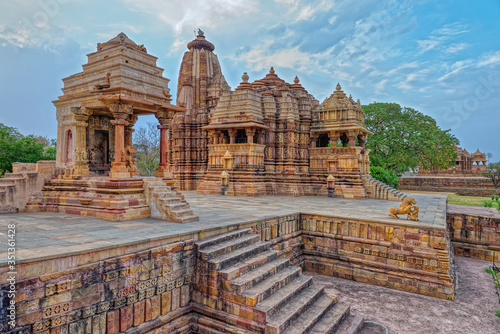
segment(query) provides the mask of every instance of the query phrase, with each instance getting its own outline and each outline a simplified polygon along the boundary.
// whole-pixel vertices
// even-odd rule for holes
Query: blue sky
[[[165,69],[164,76],[171,79],[170,87],[174,97],[180,62],[188,42],[194,38],[194,30],[201,28],[215,47],[226,79],[233,89],[240,83],[242,72],[248,72],[251,80],[262,78],[272,65],[279,76],[289,82],[298,74],[302,85],[320,101],[330,95],[338,81],[345,91],[363,104],[374,102],[395,102],[418,110],[435,118],[442,129],[451,129],[466,149],[473,152],[478,148],[493,154],[493,161],[500,161],[500,147],[498,137],[500,130],[500,19],[500,0],[466,1],[461,0],[419,1],[341,0],[337,1],[253,0],[168,1],[164,0],[122,0],[106,1],[84,0],[21,0],[0,2],[0,97],[1,101],[0,122],[17,128],[24,134],[33,133],[54,138],[56,134],[55,108],[51,102],[61,95],[62,78],[81,71],[81,65],[87,62],[86,53],[94,52],[97,43],[106,41],[123,31],[136,43],[145,45],[149,53],[158,57],[158,65]],[[144,118],[139,124],[155,120]]]

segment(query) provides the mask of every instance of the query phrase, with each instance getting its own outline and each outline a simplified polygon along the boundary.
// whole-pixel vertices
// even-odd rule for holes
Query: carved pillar
[[[163,112],[159,112],[155,115],[160,123],[157,127],[160,131],[160,162],[158,168],[156,169],[155,176],[160,177],[171,177],[172,174],[168,166],[169,160],[168,162],[169,143],[169,139],[170,123],[171,119],[167,113],[162,111]]]
[[[210,134],[213,139],[213,143],[214,145],[218,145],[219,143],[219,139],[220,135],[219,135],[218,131],[214,131],[210,133]]]
[[[237,129],[229,129],[228,131],[230,139],[229,145],[230,144],[235,144],[236,139]]]
[[[337,147],[337,143],[339,138],[339,134],[336,132],[330,132],[329,134],[329,138],[332,144],[332,147],[335,148]]]
[[[316,148],[317,144],[318,136],[316,135],[311,135],[310,138],[310,147],[312,148]]]
[[[366,139],[367,136],[365,135],[362,135],[358,136],[359,145],[364,149],[365,149]]]
[[[349,146],[352,148],[356,147],[356,142],[357,136],[358,134],[353,132],[349,132]]]
[[[115,119],[110,122],[115,126],[115,159],[112,163],[112,167],[109,174],[110,178],[128,178],[132,175],[126,165],[125,144],[125,126],[129,125],[127,118],[133,114],[133,107],[130,105],[124,105],[120,103],[114,103],[108,106]]]
[[[76,107],[72,107],[71,110],[74,115],[75,123],[73,124],[75,127],[75,132],[74,145],[75,149],[74,154],[74,164],[73,175],[90,175],[90,171],[88,165],[87,153],[86,136],[86,130],[88,125],[87,121],[92,113],[92,111],[86,108]]]
[[[247,128],[246,131],[247,139],[247,143],[253,143],[253,140],[256,130],[255,128]]]

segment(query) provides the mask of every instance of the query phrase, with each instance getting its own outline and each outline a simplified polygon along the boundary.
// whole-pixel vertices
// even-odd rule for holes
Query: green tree
[[[136,166],[141,174],[145,176],[153,176],[159,164],[160,156],[160,132],[157,128],[156,124],[148,123],[146,127],[140,127],[134,132],[133,143],[136,153],[134,156],[137,159]]]
[[[387,170],[381,167],[377,166],[370,166],[370,175],[376,179],[386,184],[395,189],[399,188],[398,187],[398,176],[391,170]]]
[[[490,163],[487,165],[487,169],[483,172],[483,176],[489,178],[492,182],[497,192],[500,186],[500,162],[495,162],[497,163]]]
[[[367,139],[366,148],[371,149],[370,158],[373,165],[382,167],[388,170],[392,170],[399,174],[410,169],[415,169],[420,166],[426,169],[435,166],[443,169],[453,165],[456,157],[455,146],[459,144],[458,139],[447,130],[440,129],[433,118],[411,108],[403,107],[396,103],[372,103],[362,107],[365,114],[365,124],[368,130],[374,133]]]
[[[39,140],[39,138],[32,135],[24,136],[15,128],[9,127],[1,123],[0,124],[0,176],[7,172],[12,171],[12,162],[22,162],[33,163],[42,160],[55,160],[55,146],[47,146],[44,142]]]

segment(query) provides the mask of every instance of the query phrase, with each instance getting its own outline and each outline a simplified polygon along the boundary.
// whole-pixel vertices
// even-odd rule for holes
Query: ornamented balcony
[[[233,160],[232,163],[234,168],[243,167],[255,167],[259,168],[264,166],[264,151],[265,145],[250,143],[246,143],[242,144],[223,144],[209,145],[209,166],[213,168],[223,166],[224,160],[223,158],[228,151]]]

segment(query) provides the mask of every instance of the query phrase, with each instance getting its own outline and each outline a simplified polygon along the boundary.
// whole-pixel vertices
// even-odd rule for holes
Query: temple
[[[196,190],[200,194],[212,194],[236,196],[287,195],[291,196],[314,195],[363,199],[375,194],[374,185],[371,178],[366,177],[369,173],[369,150],[365,149],[365,142],[370,133],[364,125],[364,115],[359,102],[346,95],[339,84],[331,95],[320,104],[301,84],[297,76],[292,84],[280,79],[273,68],[264,78],[249,83],[249,76],[245,71],[239,86],[233,91],[226,83],[212,43],[207,41],[201,30],[196,39],[189,43],[180,68],[177,98],[177,104],[187,109],[186,113],[176,115],[172,123],[172,134],[170,138],[169,169],[178,182],[181,190]],[[398,193],[384,198],[400,198]]]
[[[434,176],[457,177],[482,177],[482,172],[486,170],[486,163],[487,161],[485,153],[480,152],[478,148],[475,153],[469,153],[466,149],[456,146],[455,149],[457,156],[455,161],[455,165],[447,169],[441,169],[437,167],[432,167],[429,169],[419,169],[418,176]]]

